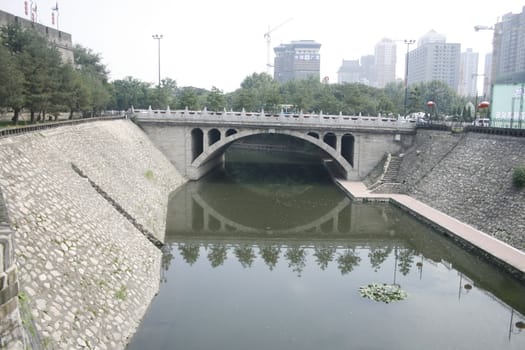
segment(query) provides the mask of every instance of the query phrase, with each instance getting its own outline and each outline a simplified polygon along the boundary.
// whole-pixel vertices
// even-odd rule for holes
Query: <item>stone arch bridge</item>
[[[330,161],[340,170],[341,176],[348,180],[361,180],[389,153],[398,153],[413,142],[416,124],[410,120],[382,117],[312,114],[268,114],[263,111],[255,113],[241,112],[217,112],[180,110],[176,111],[164,110],[131,110],[131,116],[144,131],[155,145],[160,149],[182,174],[192,180],[198,179],[214,168],[222,164],[225,150],[234,142],[253,135],[266,134],[280,134],[304,140],[322,150],[326,156],[326,161]]]

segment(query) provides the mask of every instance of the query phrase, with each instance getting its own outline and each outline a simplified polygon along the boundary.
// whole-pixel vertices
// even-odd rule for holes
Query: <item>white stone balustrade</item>
[[[286,127],[292,127],[296,126],[307,127],[319,127],[335,129],[375,129],[405,131],[413,131],[416,126],[415,120],[411,119],[397,118],[381,116],[365,116],[332,115],[320,113],[318,114],[290,113],[270,114],[263,111],[259,112],[245,112],[244,110],[240,112],[212,112],[205,109],[201,111],[181,110],[170,111],[170,109],[163,110],[143,109],[135,109],[131,108],[131,116],[140,120],[157,121],[178,121],[186,123],[209,124],[214,124],[218,123],[236,125],[248,125]]]

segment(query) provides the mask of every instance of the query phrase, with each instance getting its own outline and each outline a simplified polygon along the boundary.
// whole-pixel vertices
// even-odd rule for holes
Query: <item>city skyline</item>
[[[245,77],[255,73],[266,72],[267,42],[264,35],[269,29],[278,28],[271,33],[271,63],[274,57],[273,48],[283,43],[299,40],[314,40],[321,44],[321,79],[327,75],[331,83],[337,83],[337,72],[343,60],[353,60],[374,53],[374,46],[386,37],[397,41],[396,79],[404,79],[405,39],[417,40],[430,30],[445,35],[448,43],[460,43],[462,52],[471,48],[480,55],[479,69],[483,69],[485,54],[492,50],[492,31],[474,31],[474,25],[493,26],[499,18],[508,13],[520,13],[523,6],[510,1],[502,1],[495,4],[460,3],[444,0],[438,8],[433,8],[429,2],[413,4],[407,1],[363,3],[356,7],[344,6],[334,0],[326,0],[322,7],[297,1],[282,2],[271,0],[246,4],[228,0],[218,3],[205,0],[193,3],[176,4],[152,0],[145,4],[139,1],[100,1],[81,2],[70,0],[58,1],[59,12],[55,14],[55,26],[52,22],[51,15],[57,1],[41,0],[32,2],[38,5],[38,23],[55,28],[58,20],[59,29],[72,35],[73,41],[98,53],[110,72],[110,80],[122,79],[127,76],[155,84],[158,78],[157,42],[151,38],[153,34],[161,34],[161,76],[173,78],[179,86],[193,86],[208,89],[214,86],[226,92],[236,90]],[[0,10],[28,19],[24,12],[24,0],[0,0]],[[417,47],[417,42],[410,49]]]

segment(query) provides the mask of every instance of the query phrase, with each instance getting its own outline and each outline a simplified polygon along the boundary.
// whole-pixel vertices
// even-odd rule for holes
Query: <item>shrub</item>
[[[148,180],[152,180],[154,178],[154,174],[152,170],[147,170],[144,175]]]
[[[513,174],[513,184],[517,187],[519,188],[523,188],[525,185],[525,166],[521,167],[519,167],[514,169]]]

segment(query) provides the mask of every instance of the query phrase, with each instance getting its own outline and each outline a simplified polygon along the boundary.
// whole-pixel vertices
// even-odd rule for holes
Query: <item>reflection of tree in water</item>
[[[280,246],[270,245],[269,246],[265,246],[261,248],[259,248],[259,252],[262,258],[268,266],[271,272],[273,269],[276,265],[277,264],[280,252]]]
[[[410,271],[410,269],[413,263],[414,256],[416,253],[416,251],[412,249],[406,248],[398,252],[399,266],[399,270],[403,275],[407,275]]]
[[[244,245],[245,246],[239,246],[234,249],[234,252],[239,261],[244,268],[251,267],[252,264],[256,256],[254,252],[253,251],[253,247]]]
[[[210,248],[210,251],[207,256],[209,261],[210,261],[212,267],[215,268],[223,264],[227,256],[227,247],[222,244],[215,244],[217,245],[212,244]]]
[[[184,261],[188,263],[189,265],[193,265],[198,259],[200,251],[200,248],[198,244],[193,244],[190,243],[186,244],[180,244],[178,248],[182,257],[183,257]]]
[[[174,256],[172,252],[173,246],[174,245],[170,243],[166,243],[161,249],[162,253],[161,262],[161,276],[160,280],[162,284],[163,283],[167,282],[167,278],[165,274],[166,270],[167,272],[171,264],[172,259],[173,261]]]
[[[291,247],[286,250],[285,256],[289,261],[288,265],[293,271],[297,273],[299,277],[300,277],[303,270],[306,265],[306,258],[307,254],[305,249],[298,246],[296,247]]]
[[[352,271],[354,267],[358,266],[361,259],[355,252],[353,249],[348,248],[344,253],[339,255],[337,259],[338,265],[338,267],[343,275],[348,273]]]
[[[300,277],[307,263],[308,250],[312,249],[316,264],[324,271],[333,260],[337,261],[338,268],[344,276],[360,264],[361,258],[355,249],[349,247],[338,252],[337,245],[324,244],[310,248],[298,245],[287,247],[284,257],[288,262],[288,266]],[[250,268],[259,255],[272,272],[278,262],[282,248],[279,244],[269,243],[262,245],[249,245],[245,243],[241,245],[228,246],[223,243],[209,243],[202,246],[208,251],[207,258],[213,268],[220,266],[226,261],[230,246],[241,265],[245,268]],[[200,256],[200,245],[196,243],[179,243],[178,248],[181,256],[189,265],[193,265]],[[378,271],[392,251],[393,247],[383,247],[381,248],[371,248],[368,254],[373,270]],[[398,266],[400,272],[405,275],[410,271],[416,251],[409,249],[404,249],[397,252]],[[169,268],[173,255],[170,248],[166,245],[161,267],[165,271]]]
[[[316,257],[316,261],[321,269],[321,270],[325,270],[330,262],[334,259],[334,255],[336,250],[334,247],[316,247],[315,249],[314,256]]]
[[[375,272],[379,270],[381,265],[386,259],[389,255],[391,253],[392,249],[391,247],[387,247],[383,248],[370,248],[368,255],[371,265]]]

